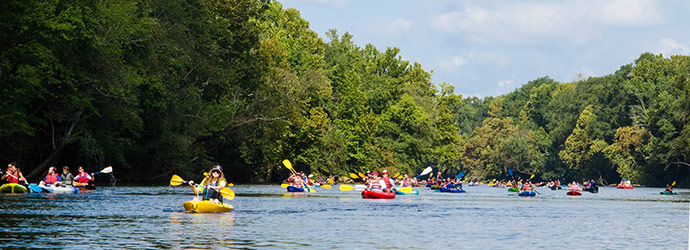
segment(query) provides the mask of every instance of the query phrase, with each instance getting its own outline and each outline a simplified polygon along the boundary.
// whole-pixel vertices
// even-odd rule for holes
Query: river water
[[[287,193],[277,185],[239,185],[232,188],[238,196],[230,202],[236,210],[222,214],[186,214],[181,204],[193,197],[191,188],[162,186],[154,187],[130,186],[106,187],[85,193],[52,195],[40,194],[0,195],[0,248],[137,249],[244,248],[309,249],[450,249],[503,249],[521,247],[532,249],[537,247],[591,249],[688,249],[690,216],[690,190],[678,189],[675,196],[658,195],[662,188],[639,188],[624,190],[603,187],[598,194],[585,193],[578,197],[567,196],[565,191],[554,191],[544,188],[536,189],[540,194],[534,197],[519,197],[503,188],[492,188],[485,186],[465,187],[466,194],[437,193],[422,187],[419,195],[398,196],[395,200],[364,200],[358,191],[339,191],[337,187],[330,189],[317,188],[318,193],[300,194]]]

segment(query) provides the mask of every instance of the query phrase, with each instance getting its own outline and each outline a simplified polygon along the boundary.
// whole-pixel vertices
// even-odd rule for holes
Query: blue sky
[[[665,56],[690,53],[690,1],[684,0],[655,1],[633,0],[599,1],[590,0],[572,1],[488,1],[484,0],[468,1],[431,0],[427,1],[359,0],[282,0],[283,8],[296,8],[322,39],[327,30],[334,28],[342,35],[346,31],[353,35],[355,43],[361,47],[370,42],[380,50],[390,47],[399,47],[404,60],[419,62],[426,71],[433,71],[433,83],[447,82],[455,86],[455,92],[464,96],[496,96],[510,92],[531,80],[546,76],[562,82],[569,82],[591,76],[601,76],[613,73],[623,65],[631,63],[644,52],[661,53]]]

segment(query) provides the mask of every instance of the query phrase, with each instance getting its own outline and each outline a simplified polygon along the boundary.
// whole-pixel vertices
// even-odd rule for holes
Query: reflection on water
[[[361,198],[359,191],[340,191],[336,189],[318,189],[316,193],[288,193],[277,185],[240,185],[233,188],[238,197],[230,202],[235,208],[234,212],[219,214],[192,214],[184,212],[182,203],[193,198],[188,189],[171,187],[109,187],[78,194],[47,195],[43,194],[0,195],[0,248],[22,248],[116,249],[261,248],[335,248],[339,249],[404,248],[504,248],[521,245],[535,247],[577,247],[647,249],[651,248],[688,249],[689,194],[688,190],[678,190],[679,196],[661,196],[658,188],[638,188],[631,190],[601,189],[599,194],[584,193],[577,197],[566,196],[565,191],[538,190],[541,194],[534,197],[519,197],[503,188],[466,187],[467,193],[456,194],[438,193],[422,188],[419,195],[400,196],[393,200],[369,200]]]

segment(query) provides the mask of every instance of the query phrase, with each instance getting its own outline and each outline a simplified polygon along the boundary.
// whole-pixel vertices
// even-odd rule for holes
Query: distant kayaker
[[[60,176],[56,173],[57,169],[54,165],[48,168],[48,173],[45,178],[41,181],[40,180],[39,186],[49,186],[47,187],[54,186],[61,186],[62,184],[62,180]]]
[[[664,192],[674,193],[673,192],[673,188],[669,183],[668,185],[667,183],[666,188]]]
[[[93,179],[93,176],[85,172],[83,166],[79,166],[78,169],[78,173],[73,182],[72,183],[73,186],[88,186],[90,181],[94,180]]]
[[[203,192],[203,200],[208,200],[215,203],[222,203],[222,196],[219,191],[226,186],[227,182],[222,171],[222,167],[219,165],[215,165],[211,170],[209,176],[205,177],[199,185],[199,186],[203,187],[201,191]],[[199,189],[194,186],[194,182],[190,181],[189,183],[193,188],[195,195],[199,195]],[[196,196],[193,200],[197,201],[199,200]]]
[[[62,183],[65,185],[72,185],[72,182],[74,178],[74,176],[70,173],[69,168],[68,166],[63,166],[63,173],[59,175],[62,180]]]
[[[576,181],[572,181],[572,183],[568,185],[568,190],[571,191],[581,191],[580,186]]]
[[[9,183],[13,183],[18,184],[20,180],[21,181],[27,182],[20,170],[16,167],[16,164],[17,163],[13,162],[8,164],[8,168],[6,172],[2,177],[1,179],[6,182]]]
[[[381,180],[382,180],[385,186],[384,192],[393,192],[393,190],[392,190],[395,186],[394,181],[389,176],[389,174],[387,170],[383,170],[382,172],[382,176]]]

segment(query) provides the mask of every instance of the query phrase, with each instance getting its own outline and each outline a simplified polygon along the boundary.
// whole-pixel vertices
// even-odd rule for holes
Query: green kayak
[[[507,190],[510,192],[518,192],[520,191],[516,188],[512,187]]]
[[[659,193],[662,195],[677,195],[677,193],[675,192],[674,192],[663,191]]]
[[[3,193],[25,193],[27,192],[27,188],[25,186],[18,184],[13,183],[10,183],[0,186],[0,192]]]

